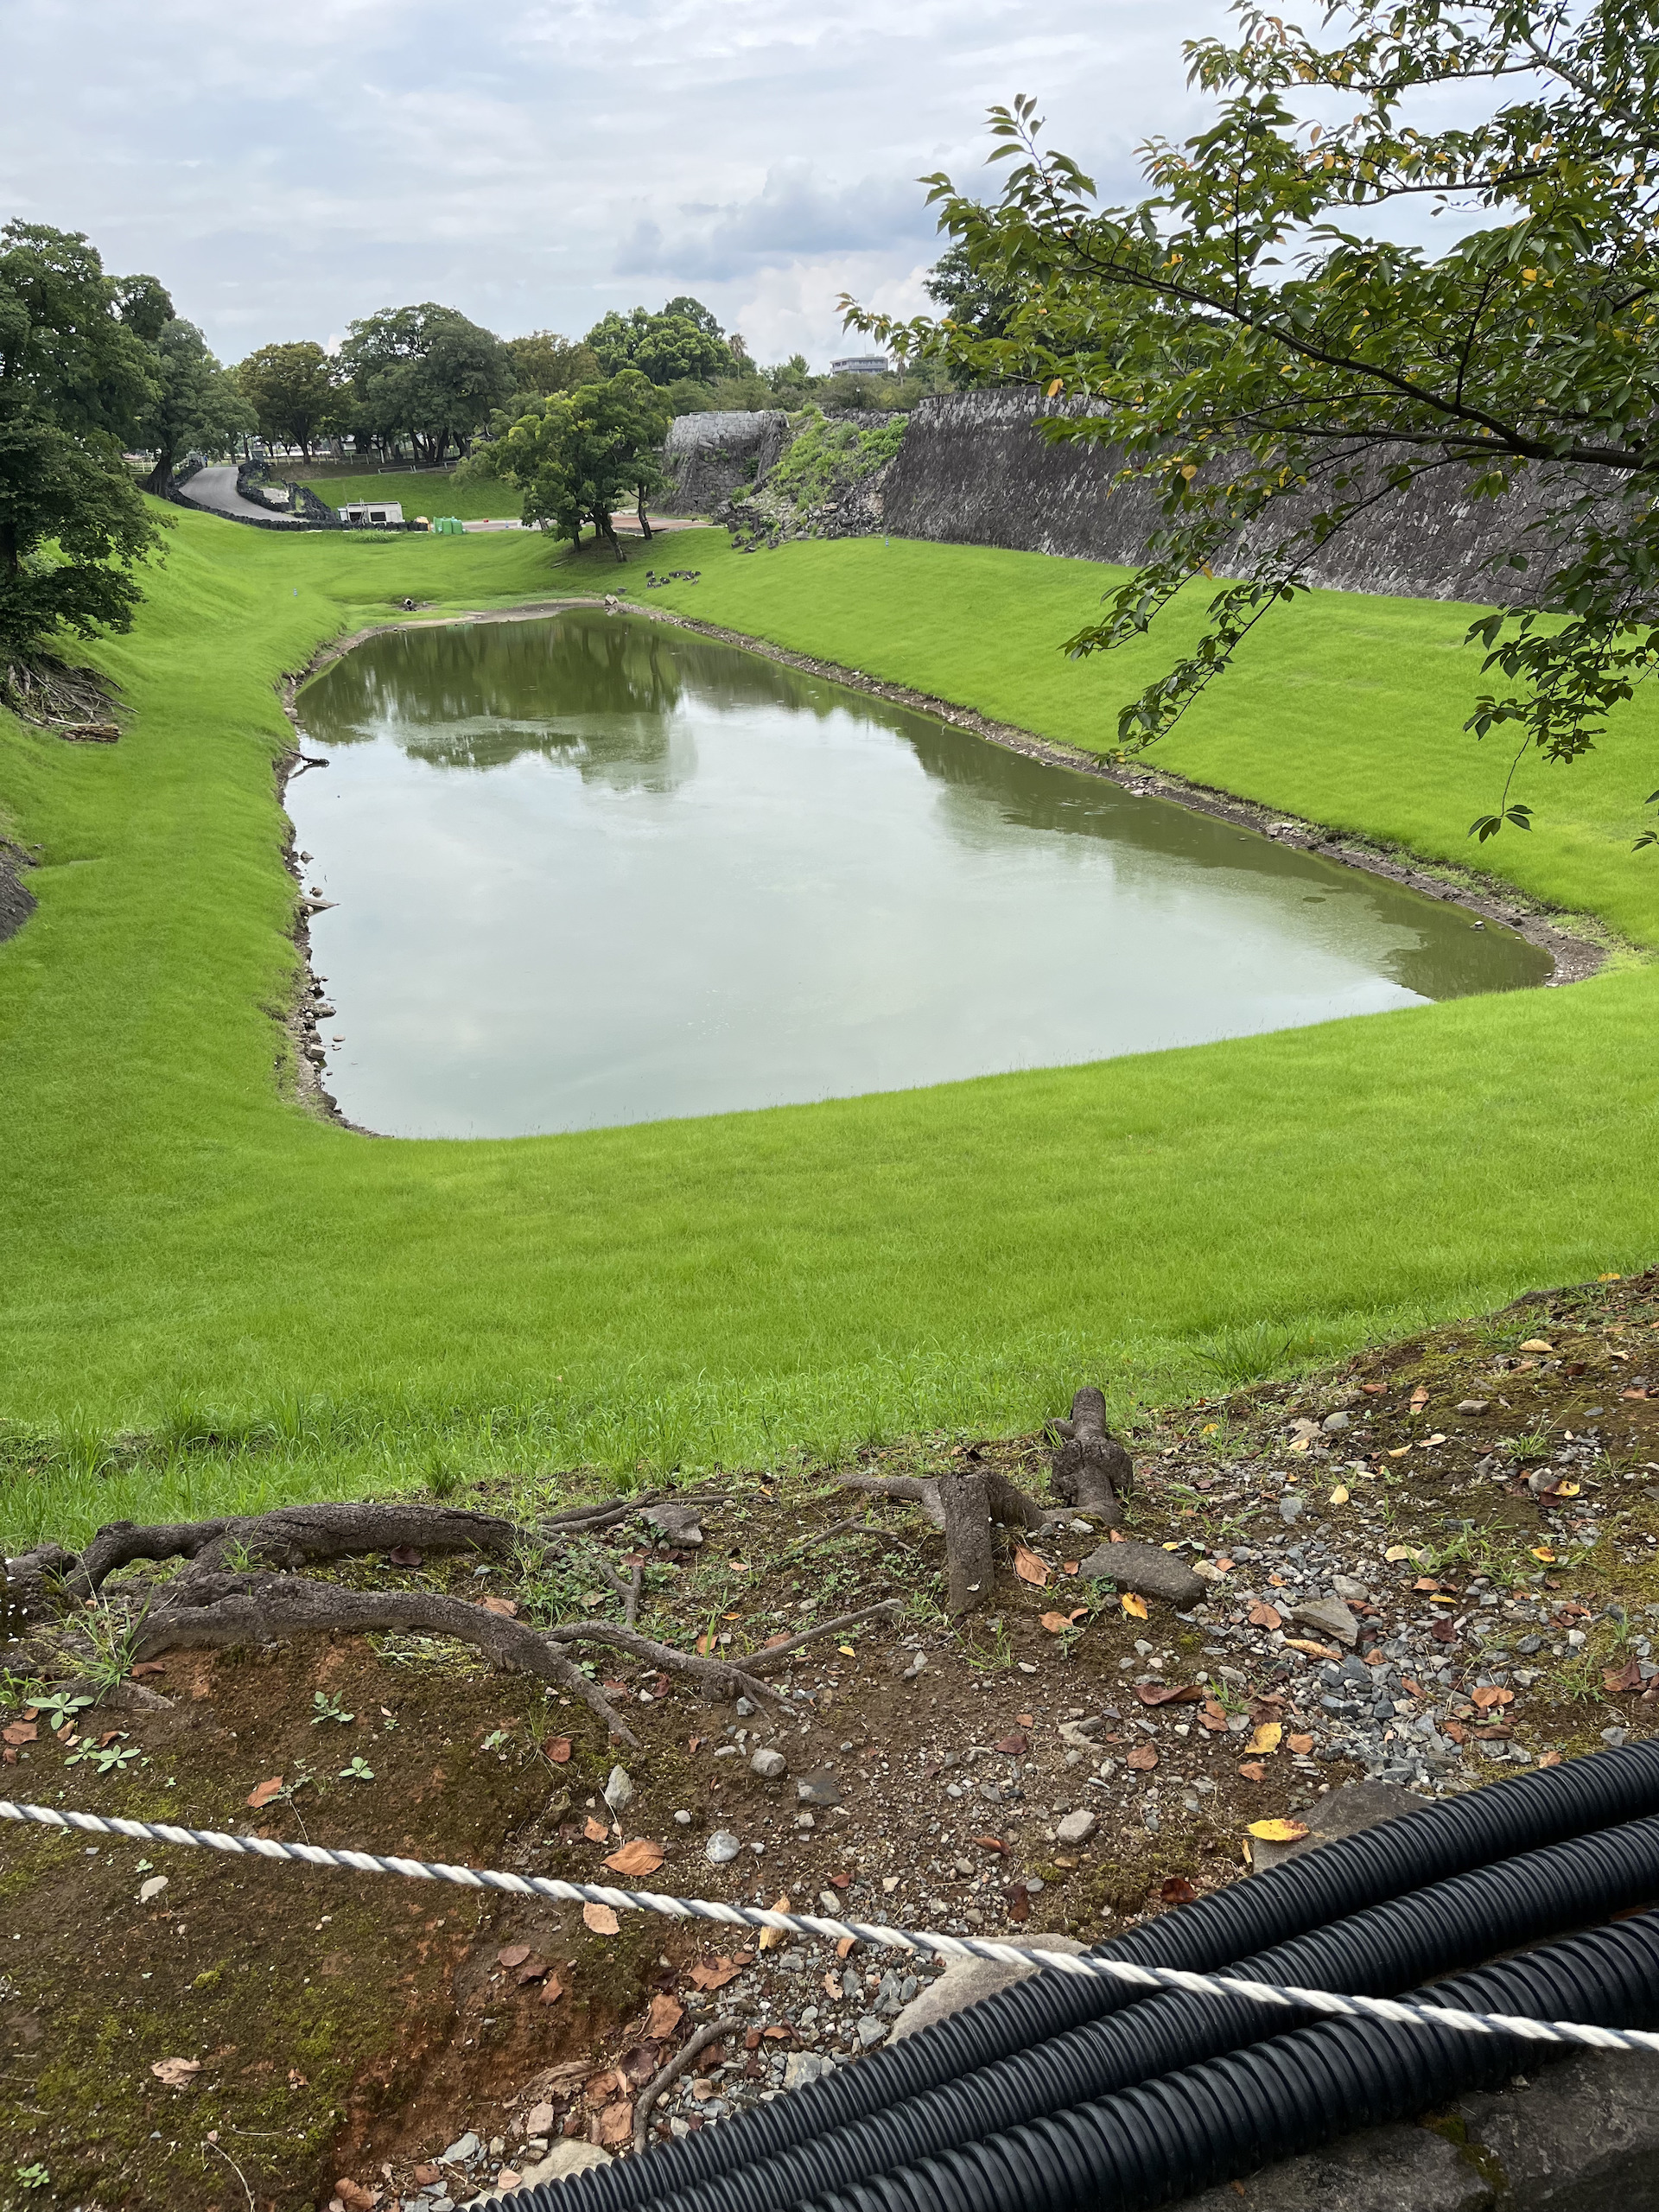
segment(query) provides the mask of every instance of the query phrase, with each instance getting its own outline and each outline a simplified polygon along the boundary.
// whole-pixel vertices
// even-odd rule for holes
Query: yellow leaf
[[[758,1948],[762,1952],[766,1952],[790,1940],[784,1930],[767,1928],[760,1932]],[[791,1901],[785,1891],[774,1902],[771,1909],[776,1913],[788,1913],[791,1910]]]
[[[1530,1555],[1543,1562],[1551,1563],[1555,1560],[1556,1556],[1551,1549],[1545,1546],[1532,1548]]]
[[[1270,1754],[1276,1751],[1280,1745],[1283,1733],[1282,1725],[1277,1722],[1266,1722],[1256,1727],[1246,1749],[1250,1755]]]
[[[619,1934],[620,1923],[613,1909],[601,1904],[589,1903],[583,1906],[583,1920],[588,1929],[596,1935],[607,1936]]]
[[[1394,1458],[1405,1456],[1412,1447],[1408,1445],[1402,1447],[1390,1448],[1388,1453],[1388,1457]]]
[[[1131,1592],[1122,1596],[1121,1601],[1122,1611],[1134,1618],[1143,1620],[1148,1618],[1147,1607],[1144,1599]]]
[[[1580,1494],[1581,1485],[1576,1482],[1564,1481],[1556,1485],[1557,1495],[1563,1497],[1575,1497]]]
[[[1547,1341],[1540,1338],[1533,1338],[1522,1343],[1519,1348],[1522,1352],[1548,1354],[1553,1352],[1554,1346]]]
[[[1311,1832],[1306,1824],[1293,1819],[1281,1818],[1265,1820],[1249,1824],[1248,1834],[1260,1841],[1287,1843],[1299,1841]]]
[[[1051,399],[1058,395],[1064,388],[1064,378],[1056,378],[1048,385],[1046,396]]]
[[[1342,1505],[1350,1501],[1350,1491],[1346,1486],[1339,1484],[1330,1493],[1329,1503],[1333,1505]]]
[[[1289,1449],[1293,1453],[1304,1454],[1309,1451],[1309,1440],[1306,1438],[1299,1438],[1291,1444]]]
[[[1384,1553],[1384,1559],[1390,1563],[1420,1560],[1423,1556],[1422,1552],[1403,1545],[1389,1547]]]
[[[1603,1274],[1596,1279],[1599,1281],[1605,1282],[1622,1281],[1622,1277],[1617,1274]]]
[[[856,1655],[854,1647],[844,1644],[839,1644],[836,1648],[840,1654],[849,1658],[854,1658]]]
[[[1049,1578],[1049,1571],[1045,1562],[1033,1552],[1024,1545],[1016,1545],[1014,1556],[1014,1566],[1017,1577],[1027,1582],[1044,1587]]]

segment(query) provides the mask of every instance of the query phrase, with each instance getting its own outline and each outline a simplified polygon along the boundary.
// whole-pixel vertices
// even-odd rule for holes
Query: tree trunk
[[[144,481],[143,487],[149,493],[159,496],[163,491],[173,467],[175,456],[171,450],[164,449],[159,453],[156,465]]]
[[[947,1565],[947,1610],[954,1616],[980,1608],[988,1601],[994,1586],[994,1566],[987,1476],[982,1471],[974,1470],[940,1476],[938,1490],[944,1514]]]
[[[644,538],[648,541],[653,537],[647,514],[645,492],[642,487],[637,493],[637,512]]]
[[[1083,1386],[1073,1397],[1071,1421],[1057,1424],[1062,1440],[1052,1462],[1052,1484],[1057,1494],[1082,1511],[1112,1520],[1119,1511],[1119,1498],[1133,1491],[1133,1465],[1126,1449],[1106,1430],[1104,1395],[1095,1386]]]

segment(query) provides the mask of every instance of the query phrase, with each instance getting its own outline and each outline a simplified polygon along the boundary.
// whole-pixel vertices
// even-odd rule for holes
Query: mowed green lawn
[[[461,518],[517,518],[522,513],[522,497],[516,486],[503,482],[456,483],[451,476],[435,473],[389,471],[346,474],[277,464],[277,474],[310,484],[320,498],[337,509],[348,502],[365,500],[394,500],[401,503],[405,520],[454,516]]]
[[[701,583],[640,596],[869,669],[1073,741],[1104,743],[1136,666],[1067,664],[1055,645],[1096,601],[1110,572],[1038,557],[869,540],[733,556],[720,533],[684,534],[618,569],[532,537],[293,539],[181,513],[134,634],[99,649],[129,704],[121,744],[86,748],[0,724],[0,785],[11,834],[41,850],[36,916],[0,952],[0,1088],[7,1227],[0,1413],[13,1425],[0,1541],[81,1535],[92,1523],[480,1471],[759,1460],[930,1427],[1012,1428],[1052,1412],[1084,1375],[1105,1380],[1122,1402],[1492,1305],[1529,1286],[1643,1265],[1654,1250],[1659,972],[1636,960],[1574,988],[1466,1001],[1208,1047],[795,1109],[517,1141],[421,1142],[366,1139],[315,1122],[283,1096],[279,1013],[296,976],[271,763],[286,741],[275,686],[325,639],[384,614],[404,595],[458,607],[640,584],[647,558],[702,569]],[[1455,858],[1497,770],[1456,728],[1477,677],[1459,609],[1327,595],[1291,611],[1163,757],[1181,770]],[[1529,888],[1604,915],[1640,945],[1659,939],[1654,861],[1629,855],[1655,731],[1644,705],[1597,760],[1529,789],[1544,824],[1484,855]]]

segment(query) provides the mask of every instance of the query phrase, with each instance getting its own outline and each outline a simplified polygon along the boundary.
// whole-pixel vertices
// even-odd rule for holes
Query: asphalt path
[[[281,516],[240,496],[237,487],[238,471],[234,466],[219,466],[202,468],[180,488],[181,496],[189,503],[226,516],[250,518],[300,526],[296,517]]]

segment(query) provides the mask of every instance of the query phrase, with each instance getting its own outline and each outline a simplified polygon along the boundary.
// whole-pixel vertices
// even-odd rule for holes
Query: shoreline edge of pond
[[[950,702],[697,618],[607,594],[584,594],[514,607],[378,622],[323,643],[302,668],[282,677],[278,695],[296,741],[276,761],[276,795],[287,828],[282,855],[297,890],[292,938],[301,956],[299,993],[283,1022],[292,1052],[296,1099],[315,1116],[357,1135],[388,1140],[344,1115],[326,1088],[324,1069],[310,1058],[302,1020],[305,1001],[315,995],[309,918],[318,908],[305,893],[295,834],[285,806],[288,781],[308,766],[296,701],[303,684],[359,645],[389,632],[547,620],[571,611],[599,609],[699,635],[914,712],[1041,763],[1109,781],[1135,797],[1152,797],[1370,874],[1511,930],[1552,960],[1553,970],[1535,988],[1556,988],[1594,976],[1611,957],[1609,946],[1562,926],[1535,902],[1490,878],[1451,866],[1405,859],[1363,838],[1151,768],[1115,763]]]

